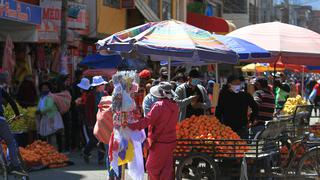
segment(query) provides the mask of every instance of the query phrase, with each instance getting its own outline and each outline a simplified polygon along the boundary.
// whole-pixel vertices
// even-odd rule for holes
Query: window
[[[159,0],[150,0],[149,3],[150,8],[154,11],[154,12],[158,17],[160,15],[159,10]]]
[[[105,0],[103,1],[104,5],[114,8],[120,8],[120,0]]]
[[[172,18],[172,4],[171,0],[163,0],[162,3],[162,20],[167,20]]]
[[[134,0],[104,0],[103,3],[106,7],[107,6],[114,8],[120,8],[131,9],[135,8]]]
[[[224,3],[223,12],[226,13],[236,13],[247,14],[247,0],[225,0],[223,1]]]

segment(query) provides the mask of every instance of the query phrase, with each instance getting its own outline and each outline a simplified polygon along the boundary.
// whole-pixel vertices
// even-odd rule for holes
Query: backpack
[[[71,102],[72,98],[70,93],[68,92],[70,91],[63,91],[59,93],[52,93],[48,95],[51,96],[58,109],[58,110],[62,115],[68,112],[70,108],[71,104]]]
[[[109,144],[109,140],[113,131],[113,119],[112,106],[111,108],[112,102],[112,96],[103,96],[100,101],[99,105],[98,106],[98,111],[96,117],[96,122],[94,128],[93,133],[97,139],[105,144]]]

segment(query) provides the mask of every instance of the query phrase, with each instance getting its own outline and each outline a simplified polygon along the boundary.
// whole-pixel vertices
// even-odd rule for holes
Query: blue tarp
[[[89,55],[84,58],[85,59],[80,62],[80,65],[84,65],[90,67],[88,68],[97,69],[113,69],[118,67],[122,60],[121,56],[117,54],[108,55],[92,54],[94,55]]]
[[[320,70],[320,66],[307,66],[307,69],[311,71],[313,71]]]

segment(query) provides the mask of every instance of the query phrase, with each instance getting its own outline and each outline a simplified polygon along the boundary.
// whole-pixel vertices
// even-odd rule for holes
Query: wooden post
[[[121,165],[121,180],[125,180],[125,165]]]

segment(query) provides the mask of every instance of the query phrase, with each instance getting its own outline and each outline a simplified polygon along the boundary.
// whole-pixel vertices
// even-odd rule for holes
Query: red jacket
[[[148,138],[150,138],[153,142],[157,143],[171,143],[176,141],[176,126],[179,116],[179,108],[177,104],[173,101],[168,99],[161,99],[155,103],[152,108],[148,115],[136,123],[128,125],[131,129],[136,129],[140,130],[150,126],[149,129]]]

